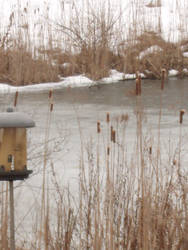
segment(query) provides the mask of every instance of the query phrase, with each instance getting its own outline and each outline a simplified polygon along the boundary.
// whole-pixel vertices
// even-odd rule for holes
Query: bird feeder
[[[22,180],[28,177],[32,171],[27,169],[27,133],[26,129],[29,128],[34,127],[35,125],[34,121],[27,116],[26,114],[18,112],[13,112],[13,108],[9,108],[6,112],[0,114],[0,180]]]

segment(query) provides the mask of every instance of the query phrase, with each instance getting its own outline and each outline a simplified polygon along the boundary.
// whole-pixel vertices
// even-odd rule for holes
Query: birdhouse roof
[[[20,112],[3,112],[5,113],[0,113],[0,128],[28,128],[35,127],[35,122],[25,114]]]

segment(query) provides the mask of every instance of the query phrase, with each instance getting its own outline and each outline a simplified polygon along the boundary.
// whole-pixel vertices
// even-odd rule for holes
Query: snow
[[[7,85],[9,84],[0,83],[0,93],[4,94],[5,93],[9,93],[16,92],[17,88],[13,86]]]
[[[188,59],[188,52],[184,52],[183,55],[183,57],[187,57]]]
[[[81,87],[90,86],[94,85],[94,81],[93,81],[86,77],[82,75],[78,75],[80,76],[72,76],[64,78],[63,77],[64,81],[62,83],[63,86],[66,87]]]
[[[71,63],[64,63],[61,65],[59,65],[63,68],[67,68],[71,66]]]
[[[118,70],[112,69],[110,72],[109,77],[106,77],[100,80],[100,82],[105,83],[110,83],[110,82],[112,83],[117,82],[121,80],[125,79],[125,74],[117,71]]]
[[[24,86],[19,86],[17,87],[6,84],[0,83],[0,93],[13,93],[17,91],[22,92],[35,92],[57,89],[65,88],[70,87],[72,88],[77,87],[87,87],[91,86],[95,84],[95,82],[86,77],[82,75],[78,75],[80,76],[73,76],[60,79],[62,80],[58,82],[56,82],[42,83]]]
[[[109,77],[104,78],[99,81],[93,81],[85,76],[83,75],[74,76],[64,77],[58,82],[41,83],[32,85],[22,86],[17,86],[17,87],[2,83],[0,83],[0,93],[15,93],[16,91],[23,92],[34,92],[45,91],[49,90],[67,88],[84,87],[88,87],[96,85],[102,83],[106,84],[117,83],[122,80],[132,80],[136,79],[136,74],[125,74],[117,71],[117,70],[111,69]],[[145,78],[145,74],[141,74],[141,78]]]
[[[12,86],[7,84],[1,83],[0,84],[0,94],[11,93],[15,93],[16,91],[23,92],[36,92],[52,90],[59,89],[67,88],[84,87],[89,87],[97,85],[103,83],[101,84],[106,84],[117,83],[120,81],[131,80],[135,80],[136,78],[136,74],[126,74],[118,71],[114,69],[113,68],[110,72],[109,77],[102,78],[101,80],[97,81],[93,81],[90,79],[83,75],[65,77],[61,78],[59,82],[55,82],[43,83],[36,84],[24,86]],[[173,77],[178,76],[179,73],[180,72],[174,69],[170,69],[168,73],[168,77]],[[142,79],[146,78],[146,76],[142,73],[140,74]],[[182,72],[187,73],[188,69],[185,68]]]
[[[116,71],[118,70],[112,69],[110,72],[109,77],[106,77],[100,80],[99,82],[105,84],[112,83],[116,83],[120,81],[127,80],[132,80],[136,79],[136,74],[127,74]],[[144,74],[142,72],[141,74],[141,78],[146,78]]]
[[[153,45],[155,46],[152,46],[143,51],[139,54],[139,58],[140,60],[144,58],[142,57],[144,57],[150,54],[160,51],[162,51],[162,48],[157,45]]]
[[[188,73],[188,69],[186,68],[184,68],[183,71],[183,73]]]
[[[173,69],[169,70],[168,75],[169,77],[173,77],[178,75],[180,73],[176,70]]]

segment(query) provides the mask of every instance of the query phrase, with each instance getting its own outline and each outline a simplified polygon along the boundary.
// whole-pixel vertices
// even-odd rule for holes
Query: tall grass
[[[187,239],[187,225],[188,221],[187,208],[187,179],[186,171],[181,162],[181,144],[177,143],[177,147],[165,157],[160,154],[164,151],[161,145],[157,143],[149,144],[153,139],[143,133],[142,128],[142,111],[139,109],[137,113],[137,140],[135,146],[135,153],[130,157],[127,153],[127,148],[131,146],[126,144],[126,128],[129,118],[125,113],[114,120],[108,121],[106,125],[107,135],[103,139],[103,132],[98,121],[96,128],[96,143],[91,141],[87,144],[80,161],[80,172],[78,181],[79,189],[76,195],[71,194],[69,190],[66,191],[61,188],[52,164],[52,168],[55,191],[55,196],[51,197],[49,192],[50,202],[46,203],[46,211],[50,211],[46,219],[47,228],[44,227],[43,244],[47,246],[41,249],[149,249],[186,249],[188,244]]]
[[[21,237],[17,237],[17,249],[21,250],[42,249],[48,250],[75,249],[145,249],[159,249],[186,250],[188,245],[187,236],[188,215],[187,204],[187,172],[183,155],[186,145],[183,144],[184,132],[183,126],[184,110],[180,110],[179,125],[179,134],[174,141],[170,139],[166,142],[161,137],[162,98],[165,85],[161,92],[161,109],[159,115],[158,138],[154,137],[144,129],[144,123],[145,111],[142,105],[142,98],[141,91],[134,97],[137,104],[135,115],[136,126],[135,135],[135,141],[130,139],[127,127],[130,119],[135,119],[124,113],[114,117],[107,113],[105,121],[98,121],[96,125],[96,134],[88,141],[82,140],[78,179],[74,181],[77,192],[72,192],[71,187],[63,188],[53,161],[49,163],[50,168],[47,172],[47,150],[50,128],[50,123],[52,108],[52,93],[49,94],[49,108],[44,155],[44,163],[42,189],[40,198],[32,210],[35,216],[31,222],[32,237],[22,233]],[[2,185],[1,197],[0,249],[9,249],[8,208],[8,194],[6,185]],[[141,86],[141,80],[138,73],[138,81]]]
[[[47,3],[43,9],[33,9],[29,3],[23,8],[20,3],[10,14],[8,22],[1,33],[0,57],[1,61],[0,70],[0,81],[10,83],[14,85],[22,85],[41,82],[58,81],[60,76],[65,76],[79,74],[83,74],[95,80],[98,80],[109,75],[109,71],[113,68],[126,73],[133,73],[137,71],[144,72],[147,77],[158,78],[160,77],[161,68],[172,69],[177,69],[180,73],[180,77],[185,75],[184,68],[188,67],[188,59],[182,53],[187,51],[186,20],[181,4],[176,3],[176,12],[174,12],[174,19],[179,14],[179,40],[173,43],[171,36],[169,42],[167,37],[162,36],[162,13],[160,8],[155,7],[149,8],[153,15],[149,20],[147,16],[149,12],[140,1],[134,0],[131,5],[129,16],[127,16],[126,8],[130,6],[118,4],[115,8],[113,1],[95,1],[84,0],[81,5],[74,1],[68,11],[63,0],[59,5],[60,17],[54,20],[50,13],[50,8]],[[150,51],[145,53],[142,51]]]

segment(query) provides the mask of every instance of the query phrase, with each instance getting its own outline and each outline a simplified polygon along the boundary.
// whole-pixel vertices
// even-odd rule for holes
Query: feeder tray
[[[2,169],[0,169],[0,181],[8,181],[23,180],[28,178],[29,176],[33,171],[31,170],[26,170],[28,169],[22,170],[16,170],[6,171]]]

